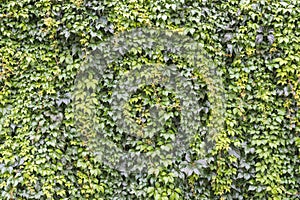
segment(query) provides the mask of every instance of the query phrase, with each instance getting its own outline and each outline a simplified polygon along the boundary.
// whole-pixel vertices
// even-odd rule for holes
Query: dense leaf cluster
[[[99,1],[93,0],[2,0],[0,6],[0,199],[298,199],[300,180],[300,109],[300,30],[299,25],[300,5],[297,0],[228,1],[210,0],[163,0],[159,1],[141,0],[128,0],[124,1],[108,0]],[[215,147],[203,159],[201,142],[205,139],[202,133],[195,133],[188,150],[177,159],[158,168],[152,168],[146,173],[122,174],[117,170],[102,163],[89,149],[76,123],[73,102],[71,97],[75,80],[81,65],[92,51],[104,41],[114,35],[140,27],[166,29],[181,33],[195,40],[207,53],[207,57],[212,60],[222,75],[226,99],[226,111],[224,115],[224,130],[217,134]],[[146,121],[141,121],[142,115],[148,123],[149,106],[160,104],[165,109],[167,122],[162,133],[156,135],[153,145],[146,144],[150,140],[126,141],[121,131],[115,129],[107,106],[113,86],[120,76],[138,65],[143,65],[151,63],[176,64],[185,74],[194,66],[177,55],[169,54],[169,60],[164,59],[164,49],[150,49],[142,48],[124,55],[123,59],[110,65],[105,76],[95,86],[98,99],[97,118],[106,128],[107,137],[121,147],[150,152],[154,145],[161,145],[168,142],[176,132],[176,120],[180,115],[179,102],[174,94],[166,92],[160,84],[144,86],[130,98],[127,105],[128,116],[141,126]],[[201,118],[203,124],[209,123],[208,117],[213,112],[208,103],[206,83],[199,74],[193,71],[192,75],[196,80],[193,87],[198,88],[199,102],[203,107]]]

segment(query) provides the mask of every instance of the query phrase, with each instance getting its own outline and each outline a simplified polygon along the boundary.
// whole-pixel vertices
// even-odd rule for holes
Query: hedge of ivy
[[[128,0],[124,1],[110,0],[97,1],[93,0],[2,0],[0,6],[0,193],[1,199],[298,199],[300,180],[300,109],[300,27],[300,3],[296,0],[225,1],[213,0],[163,0],[159,1],[141,0]],[[137,28],[153,28],[175,31],[191,38],[202,46],[221,73],[226,96],[226,108],[223,131],[217,134],[215,148],[206,155],[206,163],[198,167],[196,161],[202,158],[199,152],[203,135],[197,132],[184,156],[167,164],[144,173],[133,173],[125,175],[118,170],[103,164],[89,149],[76,125],[74,113],[74,102],[70,96],[74,89],[74,83],[81,66],[95,47],[113,36]],[[110,66],[109,73],[118,75],[108,76],[97,84],[98,102],[98,119],[103,121],[110,139],[121,145],[123,144],[122,135],[114,129],[105,106],[114,81],[121,74],[139,65],[147,63],[168,63],[163,58],[163,49],[151,49],[144,48],[124,55],[122,59]],[[178,113],[176,96],[164,93],[164,88],[156,84],[143,87],[131,97],[128,110],[132,119],[139,123],[137,115],[141,113],[137,106],[154,105],[160,97],[167,113]],[[208,111],[201,114],[202,123],[206,123],[212,111],[207,103],[206,83],[194,73],[199,90],[200,100]],[[183,59],[175,55],[169,55],[173,63],[185,70],[193,68]],[[175,116],[166,123],[165,130],[176,132]],[[164,135],[158,135],[156,141],[166,142]],[[140,146],[130,143],[132,149]]]

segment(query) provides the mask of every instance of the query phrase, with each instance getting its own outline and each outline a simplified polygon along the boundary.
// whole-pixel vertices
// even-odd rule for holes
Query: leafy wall
[[[300,85],[300,50],[299,27],[300,5],[297,0],[284,1],[274,0],[251,1],[185,0],[176,1],[166,0],[159,1],[139,0],[116,1],[52,0],[22,0],[14,1],[2,0],[0,6],[0,186],[0,199],[295,199],[299,198],[300,172],[299,139],[300,125]],[[202,136],[195,134],[195,139],[185,157],[148,173],[138,173],[125,176],[117,170],[108,167],[95,158],[88,149],[75,125],[73,103],[70,97],[78,71],[90,52],[103,41],[115,34],[121,33],[138,27],[157,28],[179,31],[200,43],[222,73],[223,83],[226,93],[226,108],[224,130],[218,134],[215,149],[207,155],[207,164],[198,168],[194,163],[200,158],[197,152]],[[111,73],[117,73],[128,70],[137,63],[154,62],[165,62],[161,58],[162,50],[156,50],[157,57],[147,56],[147,49],[143,49],[144,53],[134,52],[124,57],[122,61],[111,68]],[[158,89],[157,97],[164,97],[163,89],[158,86],[146,86],[133,99],[150,99]],[[104,106],[103,91],[109,91],[110,85],[100,84],[99,98]],[[188,68],[187,62],[173,55],[174,63]],[[137,111],[132,102],[130,113],[134,115]],[[171,95],[165,97],[167,103],[175,98]],[[171,120],[166,130],[174,128],[174,124]],[[205,84],[199,79],[199,84],[205,92]],[[98,112],[105,113],[105,107],[100,107]],[[179,110],[169,109],[170,114]],[[101,114],[99,118],[109,117]],[[203,101],[207,100],[204,93]]]

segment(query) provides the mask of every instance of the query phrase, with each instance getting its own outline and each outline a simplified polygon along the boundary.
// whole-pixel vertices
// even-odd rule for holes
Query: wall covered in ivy
[[[259,1],[245,0],[241,1],[235,0],[222,1],[216,0],[166,0],[156,1],[144,0],[99,0],[1,0],[0,5],[0,199],[186,199],[300,199],[300,109],[300,30],[299,26],[300,12],[300,3],[296,0],[265,0]],[[166,164],[148,171],[125,174],[97,159],[82,136],[82,131],[76,122],[75,103],[72,97],[78,72],[90,53],[105,41],[112,37],[138,28],[169,30],[190,38],[201,46],[220,73],[226,101],[223,116],[223,129],[216,135],[214,148],[203,157],[199,150],[204,137],[200,132],[196,132],[186,151],[179,157]],[[121,146],[126,143],[121,130],[117,131],[110,115],[108,103],[117,78],[139,65],[155,63],[168,64],[164,49],[151,49],[142,46],[132,50],[107,68],[107,76],[103,77],[95,84],[98,102],[96,119],[100,121],[105,128],[105,136]],[[137,116],[142,113],[138,106],[159,104],[164,106],[169,118],[164,127],[165,133],[157,136],[156,143],[165,143],[176,130],[176,117],[180,111],[176,95],[164,93],[164,88],[158,85],[148,85],[141,88],[129,101],[128,115],[138,124],[142,124]],[[207,84],[194,70],[188,75],[193,67],[189,62],[169,52],[170,61],[179,67],[187,79],[192,76],[196,79],[192,86],[198,89],[199,100],[208,111],[201,114],[201,123],[205,124],[213,112],[206,94]],[[126,144],[137,150],[149,147],[144,145],[147,141],[141,140],[139,144]]]

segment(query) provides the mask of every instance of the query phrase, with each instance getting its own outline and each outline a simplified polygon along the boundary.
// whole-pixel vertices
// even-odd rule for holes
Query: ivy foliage
[[[298,199],[300,180],[300,109],[300,38],[299,20],[300,16],[300,5],[297,0],[228,1],[208,0],[163,0],[159,1],[141,0],[116,1],[112,0],[95,1],[89,0],[2,0],[0,6],[0,193],[0,199],[178,199]],[[81,66],[92,51],[104,41],[116,35],[137,28],[160,28],[182,33],[196,41],[207,53],[207,57],[212,60],[221,73],[226,96],[226,111],[224,115],[224,130],[217,134],[215,148],[207,154],[203,161],[201,151],[204,137],[200,132],[195,134],[187,151],[179,158],[161,167],[149,169],[147,173],[123,174],[119,171],[104,164],[90,151],[75,123],[74,103],[71,97],[75,80]],[[108,76],[101,79],[96,85],[97,89],[98,113],[97,118],[107,127],[106,132],[116,144],[139,151],[152,151],[146,139],[137,144],[133,141],[125,141],[121,132],[115,131],[108,112],[110,108],[105,106],[110,97],[111,88],[120,75],[139,65],[154,63],[169,64],[163,57],[164,50],[142,48],[128,54],[108,68]],[[176,117],[180,116],[179,102],[175,95],[158,84],[141,87],[139,91],[130,97],[127,105],[128,117],[140,125],[144,123],[139,116],[144,116],[148,120],[149,107],[154,104],[163,105],[169,118],[164,128],[166,133],[156,135],[155,144],[162,144],[168,141],[176,130]],[[206,82],[201,79],[201,74],[193,74],[196,78],[195,84],[198,88],[200,101],[204,111],[201,115],[202,124],[209,123],[209,117],[213,111],[208,102]],[[179,56],[169,54],[170,59],[185,72],[194,67]]]

